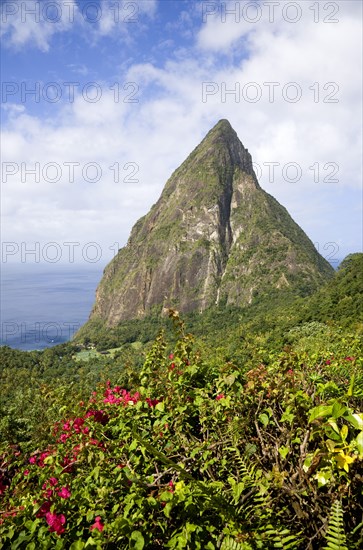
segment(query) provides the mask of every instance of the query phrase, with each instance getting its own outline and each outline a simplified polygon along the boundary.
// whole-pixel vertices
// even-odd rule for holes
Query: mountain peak
[[[303,231],[276,200],[261,189],[254,174],[251,155],[241,142],[228,120],[222,119],[212,128],[201,142],[168,180],[160,197],[149,213],[136,223],[127,244],[105,269],[104,276],[97,290],[96,300],[91,319],[100,319],[112,327],[125,320],[143,317],[156,311],[161,313],[164,308],[175,307],[182,312],[201,311],[215,304],[246,305],[272,292],[284,291],[295,294],[306,294],[315,289],[333,274],[333,269],[319,254]]]
[[[220,119],[210,131],[210,132],[214,132],[218,131],[222,133],[227,133],[231,132],[231,131],[235,133],[235,132],[230,123],[227,119]]]
[[[256,177],[253,170],[252,158],[248,150],[244,147],[235,131],[227,119],[221,119],[206,135],[199,145],[195,149],[182,165],[187,164],[188,166],[193,159],[200,165],[205,164],[209,166],[213,163],[215,167],[219,166],[218,170],[227,167],[229,171],[233,170],[237,167],[246,173],[254,177],[256,185],[258,185]]]

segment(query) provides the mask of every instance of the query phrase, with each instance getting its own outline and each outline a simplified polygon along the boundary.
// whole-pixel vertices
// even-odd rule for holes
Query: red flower
[[[292,369],[290,369],[286,372],[290,375],[293,375],[294,373]]]
[[[330,360],[326,360],[325,363],[326,365],[330,365],[331,363],[331,361]]]
[[[174,359],[174,354],[172,353],[169,354],[169,359],[172,359],[170,360]]]
[[[65,530],[64,526],[66,523],[66,519],[64,515],[62,514],[58,514],[49,512],[45,514],[46,521],[50,527],[49,530],[50,532],[54,532],[58,535],[60,535],[65,532]]]
[[[217,400],[217,401],[222,399],[226,397],[225,396],[223,393],[221,393],[217,395],[215,399]]]
[[[33,456],[29,458],[29,463],[32,464],[36,464],[36,458],[37,457]]]
[[[0,480],[0,495],[2,495],[5,491],[7,488],[7,487],[1,479]]]
[[[94,421],[98,422],[104,425],[109,421],[109,416],[102,410],[91,410],[86,413],[86,418],[93,417]]]
[[[155,407],[160,401],[157,399],[146,398],[146,401],[150,408],[151,407]]]
[[[29,475],[30,471],[31,470],[27,469],[24,471],[24,476],[25,476]]]
[[[345,360],[348,361],[354,361],[355,359],[355,357],[349,356],[345,357]]]
[[[79,418],[74,419],[73,423],[73,427],[76,433],[80,433],[81,429],[81,425],[82,427],[84,423],[84,419],[81,417],[77,417]]]
[[[97,529],[101,532],[103,531],[104,527],[104,525],[101,520],[101,516],[97,516],[95,519],[95,523],[89,528],[92,530]]]
[[[62,487],[60,491],[57,493],[59,497],[66,499],[70,497],[71,495],[71,494],[70,490],[66,487]]]
[[[51,505],[51,501],[47,501],[43,503],[37,513],[36,512],[36,517],[39,518],[45,517],[47,513],[49,513]]]

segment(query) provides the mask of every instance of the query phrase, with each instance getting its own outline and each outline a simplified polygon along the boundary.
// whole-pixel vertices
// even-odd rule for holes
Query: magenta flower
[[[226,397],[225,396],[223,393],[221,393],[217,395],[216,398],[217,401],[222,399]]]
[[[65,530],[64,526],[66,523],[66,519],[64,515],[62,514],[58,514],[49,512],[45,514],[46,522],[47,522],[49,526],[49,530],[50,532],[54,532],[58,535],[60,535],[65,532]]]
[[[46,514],[50,512],[51,502],[48,500],[43,503],[40,508],[36,514],[37,519],[38,518],[41,518],[46,516]]]
[[[71,491],[66,487],[62,487],[61,490],[56,494],[62,498],[66,499],[70,497],[71,495]]]
[[[97,529],[101,532],[103,531],[104,527],[104,525],[101,520],[101,516],[97,516],[95,519],[95,523],[89,528],[92,530]]]
[[[146,401],[149,407],[155,407],[160,401],[157,399],[146,398]]]

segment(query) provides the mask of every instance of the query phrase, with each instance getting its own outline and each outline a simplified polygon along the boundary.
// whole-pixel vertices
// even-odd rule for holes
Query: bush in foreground
[[[269,361],[244,370],[231,363],[217,365],[200,357],[176,312],[170,312],[180,333],[174,350],[168,350],[162,335],[157,338],[139,374],[131,374],[126,388],[115,386],[109,381],[95,390],[88,401],[75,404],[73,415],[59,420],[53,427],[53,443],[46,448],[36,448],[26,457],[17,445],[3,450],[0,460],[0,548],[53,549],[114,548],[235,549],[240,550],[280,548],[286,549],[360,548],[362,544],[363,415],[361,409],[363,393],[362,363],[353,355],[315,354],[313,358],[287,348],[278,354],[271,354]]]

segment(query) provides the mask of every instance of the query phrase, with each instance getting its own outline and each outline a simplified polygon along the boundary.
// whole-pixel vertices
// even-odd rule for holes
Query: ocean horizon
[[[71,340],[73,336],[88,319],[95,300],[96,288],[102,277],[105,265],[63,264],[5,264],[1,266],[0,316],[1,322],[0,345],[5,345],[23,351],[42,350]],[[335,261],[330,263],[336,269],[340,262]]]
[[[0,317],[1,323],[0,345],[6,345],[23,351],[42,350],[69,341],[77,330],[88,320],[95,298],[96,287],[101,279],[104,266],[100,265],[86,265],[12,264],[1,265]]]

